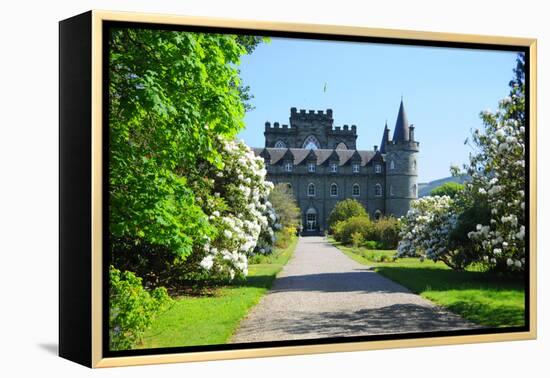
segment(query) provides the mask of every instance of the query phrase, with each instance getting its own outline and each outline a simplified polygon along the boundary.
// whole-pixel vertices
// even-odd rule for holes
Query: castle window
[[[333,198],[334,197],[338,196],[338,187],[336,183],[332,183],[330,189],[330,194]]]
[[[380,220],[380,219],[382,215],[381,211],[380,210],[376,210],[374,215],[374,219],[376,220]]]
[[[287,172],[291,172],[293,167],[293,164],[291,163],[286,163],[285,167],[285,171]]]
[[[394,196],[393,185],[390,185],[390,196]]]
[[[391,170],[395,169],[395,164],[394,160],[391,160],[390,163],[390,168]]]
[[[286,145],[284,141],[280,140],[275,143],[274,148],[286,148]]]
[[[341,142],[336,146],[336,150],[346,150],[348,149],[346,144],[342,142]]]
[[[315,136],[311,135],[304,140],[303,147],[301,148],[308,149],[318,149],[320,148],[320,144],[318,140]]]
[[[330,168],[332,173],[336,173],[338,169],[338,167],[336,163],[331,163]]]
[[[307,192],[308,196],[312,197],[315,196],[315,185],[312,183],[311,182],[308,186],[308,190]]]
[[[413,168],[415,171],[417,167],[417,163],[416,160],[413,160]]]
[[[412,189],[412,195],[413,197],[417,197],[417,185],[415,184],[413,184]]]
[[[382,171],[382,166],[379,164],[375,164],[375,173],[381,173]]]
[[[308,172],[315,172],[316,168],[315,163],[308,163]]]
[[[355,183],[354,185],[353,183],[352,190],[352,196],[359,196],[360,194],[360,188],[359,184]]]
[[[381,184],[376,184],[374,188],[376,198],[377,197],[381,197],[382,195],[382,188]]]
[[[353,163],[352,168],[353,173],[359,173],[360,171],[360,165],[358,164],[354,164]]]

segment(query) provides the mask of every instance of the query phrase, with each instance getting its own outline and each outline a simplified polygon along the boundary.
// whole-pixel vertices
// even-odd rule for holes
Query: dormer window
[[[284,141],[280,140],[275,143],[274,148],[286,148],[286,145]]]
[[[330,170],[332,173],[336,173],[338,170],[338,165],[335,163],[331,163],[330,166]]]
[[[316,167],[315,163],[308,163],[308,172],[312,173],[316,171]]]
[[[292,172],[293,164],[289,162],[290,163],[286,163],[285,166],[285,171],[288,172]]]
[[[382,171],[382,166],[379,164],[375,164],[375,173],[381,173]]]
[[[355,173],[359,173],[360,171],[360,165],[355,163],[355,164],[352,165],[352,172]]]

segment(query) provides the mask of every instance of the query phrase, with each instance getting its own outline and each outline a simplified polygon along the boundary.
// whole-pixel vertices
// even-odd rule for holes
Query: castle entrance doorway
[[[315,209],[311,208],[309,208],[306,213],[306,230],[309,231],[316,231],[317,229],[317,214]]]

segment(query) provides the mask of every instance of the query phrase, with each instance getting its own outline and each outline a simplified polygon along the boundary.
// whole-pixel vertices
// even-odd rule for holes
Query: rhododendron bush
[[[489,222],[476,225],[476,229],[471,231],[468,236],[480,245],[482,252],[482,261],[490,267],[500,270],[523,270],[525,265],[525,230],[526,206],[525,197],[526,191],[525,154],[526,150],[525,127],[525,84],[523,55],[519,55],[515,79],[511,81],[511,94],[499,102],[498,110],[494,112],[487,110],[481,114],[485,126],[485,130],[474,130],[473,141],[478,150],[470,156],[470,162],[466,169],[472,180],[466,187],[466,195],[476,197],[490,209],[491,215]]]
[[[268,199],[273,184],[265,180],[266,172],[262,158],[254,155],[253,151],[241,141],[228,141],[221,139],[217,141],[223,160],[222,169],[205,161],[201,170],[205,175],[203,186],[198,199],[205,213],[209,215],[209,222],[216,229],[216,233],[203,245],[198,246],[196,253],[201,254],[200,266],[213,274],[223,274],[232,278],[236,275],[248,275],[248,257],[256,253],[269,254],[274,240],[274,228],[277,228],[277,217]]]
[[[397,257],[402,257],[409,256],[413,257],[417,256],[422,259],[426,258],[436,261],[442,261],[446,264],[456,269],[462,269],[463,267],[460,263],[461,259],[457,258],[461,251],[452,247],[450,242],[451,238],[450,236],[457,223],[457,215],[453,207],[455,202],[448,196],[428,196],[412,202],[411,207],[405,216],[401,219],[402,223],[401,240],[398,245]]]

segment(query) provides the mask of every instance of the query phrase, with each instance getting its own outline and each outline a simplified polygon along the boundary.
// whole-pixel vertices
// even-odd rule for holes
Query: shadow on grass
[[[459,314],[466,319],[485,326],[495,327],[510,326],[525,326],[524,312],[523,308],[518,308],[517,306],[507,305],[499,305],[470,301],[459,301],[447,306],[447,308],[455,313]]]
[[[521,277],[513,277],[484,272],[456,271],[434,267],[421,268],[415,267],[389,266],[377,266],[375,271],[391,279],[403,284],[416,293],[420,293],[426,290],[437,291],[473,289],[510,290],[524,290],[524,279]]]

